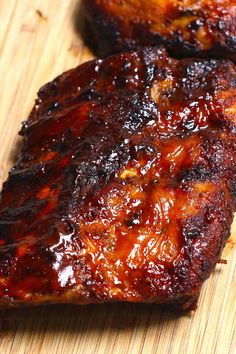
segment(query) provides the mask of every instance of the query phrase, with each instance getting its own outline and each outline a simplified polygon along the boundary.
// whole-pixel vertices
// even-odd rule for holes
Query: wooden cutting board
[[[198,310],[194,313],[182,315],[165,311],[155,305],[127,304],[115,304],[84,306],[51,306],[0,311],[0,353],[42,353],[59,354],[81,353],[85,354],[100,353],[152,353],[209,354],[214,353],[231,354],[236,353],[235,313],[236,307],[236,221],[232,230],[232,235],[221,258],[227,259],[228,265],[218,265],[214,273],[204,285],[200,298]],[[6,179],[8,171],[12,165],[19,146],[17,134],[21,125],[21,121],[26,119],[35,99],[39,87],[67,69],[93,57],[84,45],[79,33],[82,16],[80,9],[80,1],[72,0],[0,0],[0,166],[1,182]]]

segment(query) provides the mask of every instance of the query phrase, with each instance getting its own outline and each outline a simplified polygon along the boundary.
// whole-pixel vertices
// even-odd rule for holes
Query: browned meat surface
[[[104,60],[91,61],[63,74],[40,90],[37,101],[28,121],[24,123],[21,133],[24,137],[23,149],[3,188],[0,206],[0,304],[59,302],[85,303],[115,301],[174,303],[188,309],[196,302],[203,282],[214,269],[229,234],[235,206],[236,162],[236,67],[228,61],[186,59],[179,61],[169,58],[163,49],[147,49],[139,52],[118,55]]]
[[[87,22],[85,29],[88,39],[96,51],[101,55],[113,53],[145,46],[151,46],[163,44],[167,47],[171,54],[178,57],[187,56],[217,56],[230,58],[236,60],[236,0],[200,0],[83,0]]]

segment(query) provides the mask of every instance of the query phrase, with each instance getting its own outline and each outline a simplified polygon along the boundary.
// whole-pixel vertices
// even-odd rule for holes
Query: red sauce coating
[[[197,299],[202,283],[210,274],[220,257],[222,249],[228,237],[235,207],[236,163],[235,135],[236,129],[236,68],[230,61],[187,59],[180,61],[169,58],[163,49],[147,49],[138,52],[122,54],[103,60],[91,61],[63,74],[40,90],[37,101],[28,121],[24,123],[21,132],[24,138],[23,147],[18,160],[3,188],[0,206],[0,302],[4,304],[56,302],[85,303],[111,301],[175,302],[185,308],[190,307]]]
[[[190,56],[207,57],[211,57],[215,56],[229,58],[236,61],[236,0],[230,0],[117,0],[82,0],[86,20],[85,27],[85,38],[100,55],[105,55],[126,50],[132,50],[146,46],[151,46],[164,45],[173,56],[182,57]]]

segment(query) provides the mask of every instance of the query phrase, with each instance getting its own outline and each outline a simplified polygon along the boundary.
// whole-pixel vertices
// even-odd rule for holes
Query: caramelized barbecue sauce
[[[85,12],[86,23],[85,27],[86,31],[85,36],[88,42],[97,53],[102,56],[127,50],[133,50],[147,46],[157,46],[162,44],[169,50],[171,55],[178,57],[196,56],[203,57],[213,57],[215,56],[236,59],[236,43],[235,39],[236,23],[236,0],[172,0],[127,0],[123,1],[111,0],[82,0]]]
[[[183,291],[198,291],[201,284],[195,270],[191,269],[193,261],[203,266],[196,244],[203,238],[203,254],[214,240],[204,238],[203,231],[212,220],[212,211],[220,200],[229,210],[229,186],[226,182],[226,177],[231,178],[230,167],[234,162],[232,144],[224,139],[223,133],[230,129],[222,109],[223,104],[218,97],[225,90],[230,89],[233,67],[222,62],[185,60],[180,63],[168,58],[164,50],[146,50],[132,54],[125,54],[102,61],[93,61],[64,74],[41,89],[39,97],[28,121],[24,124],[21,133],[24,137],[24,145],[17,164],[11,171],[8,180],[4,185],[0,207],[0,295],[7,300],[23,300],[40,301],[40,296],[50,300],[64,293],[70,301],[85,302],[109,300],[152,301],[159,297],[159,302],[166,301],[166,297],[173,298]],[[193,228],[195,217],[203,228]],[[228,73],[225,82],[221,76],[227,67]],[[206,278],[212,265],[205,265]],[[217,155],[218,164],[213,163]]]

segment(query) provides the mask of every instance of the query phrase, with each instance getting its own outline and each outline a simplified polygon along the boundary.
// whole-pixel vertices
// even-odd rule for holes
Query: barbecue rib
[[[21,133],[24,137],[23,147],[16,166],[10,171],[9,177],[3,188],[0,206],[0,304],[59,302],[84,303],[114,301],[173,303],[183,308],[190,308],[197,300],[202,283],[211,273],[220,257],[222,249],[228,237],[235,207],[236,161],[236,69],[234,64],[226,60],[200,60],[187,59],[179,61],[168,57],[164,49],[146,49],[141,51],[113,56],[105,60],[91,61],[63,74],[40,90],[37,101],[28,121],[24,123]]]
[[[236,60],[236,0],[179,0],[108,0],[83,0],[84,9],[87,22],[85,29],[87,39],[93,47],[100,55],[104,55],[145,46],[151,46],[164,44],[172,55],[179,57],[188,56],[217,56],[230,58]]]

